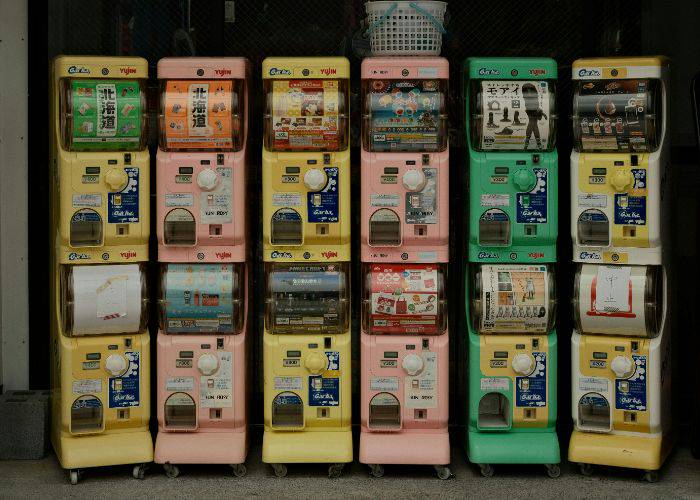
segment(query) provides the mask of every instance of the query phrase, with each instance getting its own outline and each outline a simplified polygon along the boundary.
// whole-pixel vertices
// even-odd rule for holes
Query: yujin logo
[[[136,68],[132,67],[121,67],[119,72],[125,75],[135,74],[136,72]]]
[[[222,76],[231,75],[232,73],[233,72],[229,69],[217,69],[216,68],[215,73],[217,76]]]
[[[216,257],[220,259],[232,258],[232,254],[229,252],[215,252]]]
[[[320,71],[323,75],[329,76],[331,75],[335,75],[337,72],[336,68],[321,68]]]

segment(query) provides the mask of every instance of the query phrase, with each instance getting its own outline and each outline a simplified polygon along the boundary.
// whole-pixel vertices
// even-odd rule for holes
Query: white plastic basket
[[[365,4],[367,14],[368,28],[366,32],[369,38],[372,55],[439,55],[441,50],[442,36],[445,31],[443,24],[447,3],[439,1],[370,1]]]

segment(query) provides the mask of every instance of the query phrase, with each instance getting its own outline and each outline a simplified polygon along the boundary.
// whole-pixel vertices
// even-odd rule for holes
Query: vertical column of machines
[[[247,387],[246,366],[247,302],[246,179],[247,97],[248,61],[242,58],[165,58],[158,62],[158,78],[160,83],[159,148],[157,155],[157,229],[160,272],[159,329],[157,341],[157,402],[158,430],[154,462],[163,464],[168,477],[179,475],[178,463],[230,464],[235,475],[244,476],[247,451]]]
[[[344,58],[313,58],[266,58],[262,64],[265,99],[263,162],[263,260],[265,264],[265,284],[261,294],[265,301],[265,317],[263,337],[264,411],[263,461],[271,464],[277,476],[286,476],[288,463],[329,463],[328,475],[335,478],[353,457],[351,425],[350,237],[349,62]]]
[[[648,481],[654,481],[673,443],[671,432],[671,335],[668,293],[670,288],[668,233],[671,224],[669,207],[668,102],[669,67],[666,59],[659,57],[582,59],[574,62],[572,70],[574,85],[573,127],[575,148],[571,156],[571,224],[574,261],[577,265],[573,297],[575,328],[572,337],[572,414],[575,429],[569,445],[569,461],[580,463],[583,474],[590,474],[592,464],[642,469]]]
[[[51,332],[52,442],[61,466],[68,470],[71,483],[77,484],[83,468],[134,463],[134,477],[143,478],[146,463],[153,461],[153,446],[148,427],[150,411],[150,377],[148,317],[145,264],[148,260],[149,221],[149,154],[145,144],[148,134],[146,99],[147,62],[141,58],[60,56],[53,60],[51,67],[51,166],[51,274],[50,278]]]
[[[445,281],[449,251],[449,161],[446,105],[449,71],[448,60],[438,57],[372,57],[362,62],[362,100],[363,104],[362,141],[361,243],[362,253],[361,414],[360,461],[369,465],[372,475],[379,477],[384,474],[383,464],[424,464],[434,466],[440,478],[449,479],[450,446],[447,426],[448,422],[449,343]]]
[[[554,60],[535,58],[470,58],[465,63],[466,120],[469,160],[469,211],[468,272],[465,277],[469,356],[468,367],[468,454],[470,461],[480,465],[483,476],[493,476],[493,464],[545,464],[550,477],[558,477],[560,456],[556,431],[556,386],[557,356],[554,326],[556,302],[554,272],[557,230],[557,173],[555,87],[557,68]]]

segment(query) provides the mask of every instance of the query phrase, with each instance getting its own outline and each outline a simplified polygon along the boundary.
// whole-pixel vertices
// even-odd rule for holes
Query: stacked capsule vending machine
[[[666,131],[668,104],[668,61],[659,57],[583,59],[573,62],[575,148],[571,155],[572,226],[573,254],[577,267],[573,298],[575,330],[572,336],[572,413],[575,428],[569,445],[569,460],[580,464],[583,473],[590,474],[592,464],[643,469],[647,480],[653,481],[672,445],[670,413],[671,407],[670,335],[667,293],[668,287],[667,259],[670,254],[665,236],[670,227],[668,204],[668,135]]]
[[[288,463],[329,463],[329,477],[339,476],[345,463],[352,462],[350,357],[351,353],[349,273],[350,249],[350,157],[348,137],[349,89],[349,61],[344,58],[268,58],[263,61],[263,77],[266,106],[264,120],[263,177],[263,258],[265,265],[265,321],[263,339],[264,388],[264,414],[263,461],[271,464],[277,476],[286,476]]]
[[[479,465],[484,476],[493,475],[493,464],[544,464],[550,477],[559,476],[560,451],[555,429],[557,353],[556,349],[554,264],[556,260],[557,216],[557,153],[555,147],[556,116],[555,101],[556,61],[542,58],[470,58],[465,62],[467,134],[469,149],[469,233],[468,252],[469,272],[465,273],[469,354],[468,453],[470,461]]]
[[[144,59],[131,57],[92,57],[60,56],[53,60],[51,68],[51,237],[52,241],[50,289],[51,315],[52,442],[61,466],[68,470],[71,483],[76,485],[84,468],[134,463],[133,476],[143,478],[146,463],[153,461],[153,446],[148,427],[150,411],[150,363],[145,264],[148,260],[149,219],[149,154],[146,148],[147,129],[146,88],[148,66]]]
[[[361,414],[360,461],[369,465],[372,475],[380,478],[384,473],[383,464],[422,464],[434,466],[440,478],[449,479],[450,448],[448,430],[448,372],[449,353],[445,283],[446,268],[449,258],[449,161],[446,104],[449,70],[448,60],[438,57],[373,57],[362,62],[363,133],[362,168],[362,224],[361,239],[363,271],[361,355]]]
[[[160,86],[159,134],[160,146],[157,156],[157,231],[161,278],[157,356],[158,431],[154,462],[162,464],[169,478],[179,475],[178,463],[230,464],[236,477],[244,475],[248,447],[246,408],[246,319],[247,315],[246,190],[246,138],[248,61],[243,58],[164,58],[157,63]]]

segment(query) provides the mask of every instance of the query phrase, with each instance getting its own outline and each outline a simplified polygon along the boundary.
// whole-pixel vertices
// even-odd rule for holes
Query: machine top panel
[[[350,68],[349,59],[342,57],[271,57],[263,60],[262,65],[262,73],[263,79],[298,79],[302,78],[317,79],[333,78],[334,79],[350,79]]]
[[[660,78],[666,75],[669,69],[670,60],[663,56],[648,56],[644,57],[620,57],[598,58],[579,59],[573,62],[572,67],[572,79],[577,80],[643,78]]]
[[[93,56],[72,56],[60,55],[53,60],[53,71],[55,80],[66,77],[105,78],[120,78],[143,79],[148,78],[148,63],[145,58],[135,57],[123,57],[117,56],[113,57]]]
[[[248,59],[241,57],[169,57],[158,60],[157,75],[159,79],[177,78],[196,79],[245,79],[249,68],[249,63]]]
[[[449,79],[449,64],[446,58],[438,57],[370,57],[363,60],[361,68],[361,74],[362,78],[373,78],[384,79],[391,78],[412,79],[416,78]]]
[[[485,58],[469,58],[465,60],[464,65],[466,76],[470,79],[557,79],[557,65],[556,61],[550,58],[520,58],[498,57],[487,57]]]

